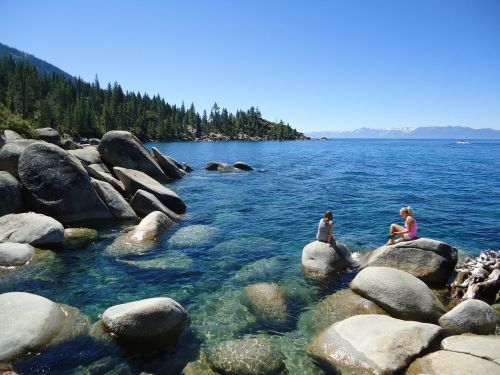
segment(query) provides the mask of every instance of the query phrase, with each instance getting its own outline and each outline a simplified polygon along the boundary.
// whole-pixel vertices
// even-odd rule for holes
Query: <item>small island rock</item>
[[[251,167],[251,166],[246,163],[241,161],[238,161],[233,164],[233,167],[246,171],[252,171],[255,169]]]

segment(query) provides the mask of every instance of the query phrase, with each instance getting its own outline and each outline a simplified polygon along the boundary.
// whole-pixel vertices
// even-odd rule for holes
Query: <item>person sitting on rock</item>
[[[416,221],[413,216],[411,207],[407,206],[400,209],[400,215],[405,221],[405,225],[404,227],[400,225],[393,223],[390,226],[390,234],[388,237],[388,241],[386,245],[392,245],[397,242],[411,240],[416,238],[418,226]],[[396,241],[394,239],[395,236],[399,236],[401,238]]]
[[[334,223],[332,217],[332,211],[325,211],[323,218],[319,222],[316,238],[318,241],[326,243],[331,247],[335,243],[335,239],[332,234]]]

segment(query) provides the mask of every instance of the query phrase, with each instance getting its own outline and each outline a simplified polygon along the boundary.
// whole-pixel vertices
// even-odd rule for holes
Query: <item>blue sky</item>
[[[172,104],[195,104],[196,110],[210,109],[214,102],[231,111],[257,106],[269,120],[283,120],[300,131],[331,130],[351,130],[365,126],[373,128],[459,125],[477,128],[488,127],[500,130],[500,0],[432,0],[266,1],[192,0],[176,1],[42,1],[0,0],[0,42],[35,55],[86,81],[92,81],[97,73],[101,85],[116,81],[126,90],[159,94]]]

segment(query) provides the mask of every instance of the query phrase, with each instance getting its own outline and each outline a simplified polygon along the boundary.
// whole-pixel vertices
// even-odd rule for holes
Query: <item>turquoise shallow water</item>
[[[196,360],[200,352],[223,340],[251,334],[267,336],[279,346],[287,359],[287,367],[292,374],[322,374],[306,356],[304,349],[312,333],[307,321],[308,313],[322,297],[346,286],[355,274],[351,270],[328,282],[308,278],[300,269],[301,249],[314,238],[318,222],[325,208],[334,210],[335,236],[354,252],[372,249],[385,242],[389,223],[401,221],[397,212],[402,205],[411,205],[419,225],[419,235],[445,241],[472,255],[489,248],[500,249],[500,141],[473,141],[467,145],[459,145],[453,140],[333,140],[327,141],[263,142],[162,143],[148,145],[191,165],[195,170],[184,179],[167,185],[179,194],[188,206],[187,214],[147,254],[118,258],[104,251],[123,228],[101,230],[96,241],[83,250],[63,249],[20,271],[0,271],[0,292],[23,291],[35,293],[78,308],[95,322],[106,308],[112,305],[149,297],[168,296],[177,300],[189,311],[190,324],[176,347],[143,354],[134,353],[87,338],[81,338],[31,357],[16,365],[16,370],[25,373],[104,374],[119,365],[133,373],[178,374],[188,361]],[[285,291],[289,308],[288,318],[279,324],[259,321],[242,301],[242,288],[259,280],[277,282]],[[253,172],[230,173],[208,172],[202,168],[210,160],[229,162],[243,160],[257,169]]]

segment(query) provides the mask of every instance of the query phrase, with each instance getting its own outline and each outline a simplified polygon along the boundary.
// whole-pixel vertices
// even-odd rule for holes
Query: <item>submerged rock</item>
[[[4,215],[9,214],[16,213],[22,210],[23,206],[23,201],[22,197],[21,186],[17,179],[9,173],[4,171],[0,171],[0,217]]]
[[[231,172],[241,172],[242,170],[226,163],[213,161],[211,161],[206,164],[205,169],[205,170],[210,171]]]
[[[318,241],[314,241],[305,246],[302,253],[302,265],[304,270],[308,272],[320,274],[326,274],[339,272],[348,267],[350,263],[349,260],[340,254],[326,243]],[[336,242],[336,248],[342,248],[346,255],[349,253],[343,244]]]
[[[183,307],[173,299],[164,297],[146,299],[113,306],[104,311],[102,318],[103,323],[106,329],[110,331],[117,339],[135,343],[148,343],[168,341],[174,341],[183,330],[187,318],[187,314]]]
[[[383,246],[371,252],[362,255],[359,261],[361,269],[372,266],[395,268],[409,273],[427,283],[437,285],[445,285],[453,271],[458,259],[458,254],[455,248],[445,243],[426,238],[420,238],[412,241],[405,241],[389,246]]]
[[[40,214],[29,212],[30,213],[12,214],[0,217],[0,242],[10,242],[27,243],[36,246],[58,245],[62,243],[64,236],[64,229],[61,223],[50,217]]]
[[[100,198],[92,186],[90,178],[80,162],[71,157],[63,149],[51,144],[38,142],[28,146],[19,159],[19,174],[20,180],[26,192],[26,205],[35,211],[55,218],[63,223],[69,223],[98,220],[108,220],[113,218],[107,207]]]
[[[495,333],[496,326],[500,321],[500,317],[496,311],[488,304],[480,300],[467,300],[462,302],[447,313],[442,316],[439,320],[440,325],[449,332],[454,334],[469,333],[483,334],[486,335]]]
[[[72,336],[80,334],[85,330],[81,326],[73,327],[71,323],[77,321],[71,313],[56,303],[37,295],[21,292],[13,292],[0,294],[0,333],[0,361],[12,361],[26,354],[31,351],[38,350],[50,344],[60,342]]]
[[[495,363],[472,355],[444,350],[440,350],[429,354],[421,358],[416,359],[407,370],[406,375],[419,375],[423,374],[434,375],[473,375],[500,374],[500,366]]]
[[[466,335],[451,336],[444,339],[441,343],[441,348],[449,351],[468,354],[488,360],[500,365],[500,336],[496,335],[476,335],[464,334]]]
[[[116,130],[105,133],[98,147],[101,158],[108,164],[118,167],[140,171],[161,182],[166,182],[168,178],[156,161],[140,141],[130,132]]]
[[[444,312],[444,308],[426,284],[422,281],[409,273],[395,269],[386,267],[368,267],[359,272],[350,284],[350,288],[355,292],[366,298],[371,300],[395,317],[401,319],[412,320],[435,323],[441,316]]]
[[[404,321],[381,315],[359,315],[346,319],[331,326],[314,338],[309,346],[308,353],[326,369],[351,374],[363,373],[386,374],[394,374],[406,367],[414,357],[430,346],[432,342],[441,332],[441,327],[432,324],[409,321]]]
[[[181,214],[185,212],[187,207],[180,197],[173,191],[165,187],[157,181],[150,177],[146,174],[137,170],[115,167],[113,169],[118,178],[122,181],[129,196],[131,197],[140,189],[148,192],[152,194],[164,205],[178,214]]]
[[[63,246],[68,248],[75,249],[79,249],[84,247],[91,243],[97,236],[98,233],[97,230],[88,228],[66,228],[64,231],[64,237]]]
[[[389,315],[384,310],[375,303],[355,293],[349,289],[344,289],[326,297],[310,310],[301,315],[301,322],[306,324],[308,328],[314,331],[318,331],[327,327],[335,323],[356,315],[365,315],[370,314]]]
[[[196,246],[204,246],[212,243],[219,233],[219,231],[217,228],[207,225],[193,225],[185,227],[179,229],[169,238],[168,242],[171,247],[176,248],[184,248]]]
[[[270,341],[264,338],[251,337],[241,339],[225,341],[216,346],[212,349],[209,357],[213,368],[219,372],[230,375],[274,375],[283,373],[285,370],[284,356]]]
[[[158,211],[154,211],[147,216],[131,231],[117,238],[111,245],[106,248],[106,253],[113,255],[122,256],[140,253],[147,251],[155,245],[155,240],[169,228],[173,223],[166,215]]]
[[[10,242],[8,243],[0,243],[0,266],[7,267],[16,266],[20,266],[25,264],[31,260],[35,254],[35,250],[31,245],[23,243],[14,243]]]
[[[262,318],[280,321],[283,321],[287,319],[287,306],[283,290],[276,284],[272,283],[265,283],[263,282],[250,285],[244,288],[244,293],[248,303],[254,312]]]

